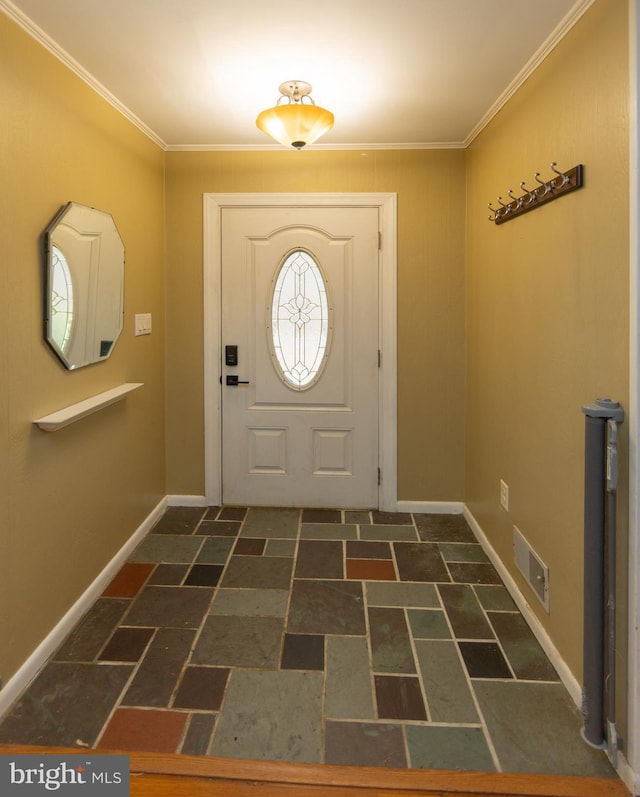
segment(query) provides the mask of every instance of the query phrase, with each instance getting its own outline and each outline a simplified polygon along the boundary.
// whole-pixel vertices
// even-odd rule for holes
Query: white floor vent
[[[547,612],[549,612],[549,569],[533,550],[518,528],[514,526],[513,541],[515,563],[542,604]]]

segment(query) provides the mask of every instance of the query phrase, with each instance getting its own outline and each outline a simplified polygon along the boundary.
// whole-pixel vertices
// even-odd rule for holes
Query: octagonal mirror
[[[45,338],[65,366],[71,370],[107,359],[111,354],[122,329],[124,305],[124,246],[111,215],[93,208],[70,202],[57,215],[45,231],[46,269],[44,313]]]

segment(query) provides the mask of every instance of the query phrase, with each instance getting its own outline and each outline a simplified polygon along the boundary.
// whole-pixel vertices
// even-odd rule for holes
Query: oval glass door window
[[[327,295],[327,287],[319,265],[310,253],[298,248],[287,255],[276,274],[271,303],[271,341],[276,369],[286,385],[297,390],[307,390],[317,381],[328,356],[330,323],[330,311]]]

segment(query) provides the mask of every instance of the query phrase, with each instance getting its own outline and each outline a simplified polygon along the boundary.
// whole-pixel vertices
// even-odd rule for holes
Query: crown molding
[[[239,145],[228,144],[218,145],[198,144],[168,145],[164,148],[170,152],[196,152],[209,151],[213,152],[220,151],[245,152],[275,151],[282,152],[330,151],[395,150],[446,149],[462,149],[466,147],[465,142],[424,142],[402,143],[381,143],[315,144],[306,146],[302,151],[276,144],[253,145],[255,144]]]
[[[547,57],[593,4],[596,0],[578,0],[565,17],[545,41],[507,88],[487,111],[468,135],[463,144],[466,149],[472,142]]]
[[[9,0],[0,0],[0,11],[2,11],[20,27],[66,66],[158,146],[162,149],[166,149],[166,143],[140,119],[68,53],[22,12]]]
[[[18,25],[65,65],[158,146],[165,151],[182,152],[250,152],[289,151],[280,145],[238,144],[168,144],[149,127],[71,56],[9,0],[0,0],[0,9]],[[596,0],[577,0],[567,15],[545,41],[511,83],[462,141],[437,142],[334,144],[313,144],[306,149],[315,151],[382,150],[452,149],[466,149],[554,49]]]

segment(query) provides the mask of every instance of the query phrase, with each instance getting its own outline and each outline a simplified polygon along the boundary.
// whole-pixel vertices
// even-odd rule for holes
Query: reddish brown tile
[[[188,717],[187,713],[149,709],[125,709],[117,710],[105,729],[96,748],[101,749],[166,753],[177,753]]]
[[[397,579],[394,566],[392,561],[382,560],[352,559],[346,559],[346,570],[348,579],[369,580],[377,580],[396,581]]]
[[[102,597],[109,597],[130,598],[136,596],[153,570],[156,565],[149,563],[126,563],[103,592]]]
[[[266,539],[247,538],[243,538],[237,540],[234,550],[234,555],[255,555],[259,556],[263,554],[266,543]]]

